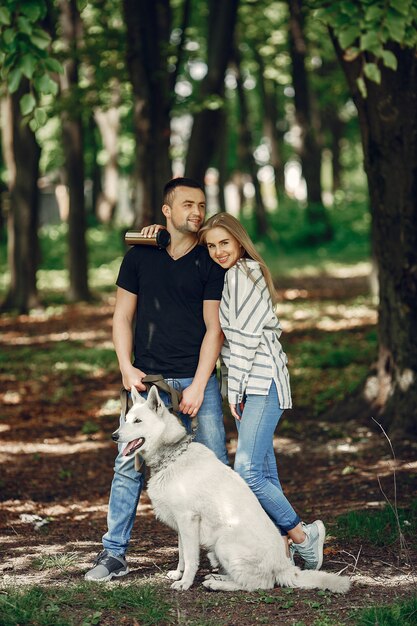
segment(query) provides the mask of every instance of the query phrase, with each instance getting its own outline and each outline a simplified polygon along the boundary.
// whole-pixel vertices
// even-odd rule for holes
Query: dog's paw
[[[188,590],[191,586],[192,584],[192,580],[191,582],[186,580],[178,580],[171,585],[171,588],[177,590]]]
[[[168,579],[176,581],[180,580],[182,577],[183,573],[181,570],[177,569],[175,570],[168,571],[166,575]]]
[[[210,577],[206,577],[206,578],[202,583],[202,584],[206,589],[211,590],[217,590],[217,581],[212,576]]]

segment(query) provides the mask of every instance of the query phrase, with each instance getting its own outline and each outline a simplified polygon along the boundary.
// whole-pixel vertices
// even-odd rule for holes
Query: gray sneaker
[[[122,556],[114,556],[110,554],[105,550],[99,553],[94,561],[94,567],[85,574],[85,580],[91,581],[102,582],[110,580],[114,577],[118,577],[126,575],[129,571],[126,561]]]
[[[321,520],[317,520],[312,523],[307,525],[302,522],[303,529],[306,535],[306,539],[300,544],[293,543],[293,548],[304,561],[305,563],[305,569],[318,570],[321,568],[323,560],[323,550],[326,532],[324,524]]]

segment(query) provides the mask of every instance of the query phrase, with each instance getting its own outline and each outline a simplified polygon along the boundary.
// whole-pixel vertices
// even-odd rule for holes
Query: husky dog
[[[219,567],[224,574],[210,574],[202,583],[208,589],[225,591],[271,589],[276,584],[289,587],[326,589],[344,594],[350,587],[349,578],[312,570],[303,570],[293,565],[286,555],[284,540],[248,486],[238,474],[218,460],[212,451],[200,444],[193,442],[180,422],[163,404],[156,388],[152,386],[146,401],[132,388],[133,405],[127,414],[125,421],[113,435],[114,441],[127,444],[124,450],[125,457],[139,452],[152,472],[147,487],[156,517],[178,532],[179,558],[177,569],[169,572],[167,577],[173,580],[172,589],[187,590],[192,585],[198,568],[200,545],[206,549],[212,567]]]

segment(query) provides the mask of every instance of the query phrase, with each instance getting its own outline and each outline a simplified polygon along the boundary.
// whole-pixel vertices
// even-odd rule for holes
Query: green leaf
[[[367,96],[367,90],[365,82],[363,78],[361,77],[359,77],[356,82],[357,82],[357,85],[362,97],[365,99]]]
[[[370,31],[360,37],[360,48],[363,52],[365,50],[370,51],[374,51],[381,47],[381,44],[377,33]]]
[[[56,95],[58,90],[58,84],[53,80],[51,78],[48,74],[45,74],[40,77],[34,79],[34,85],[37,91],[42,94],[49,94]]]
[[[380,84],[381,80],[381,74],[380,70],[376,64],[374,63],[366,63],[364,66],[364,72],[367,78],[372,81],[378,84]]]
[[[8,46],[13,42],[16,36],[16,32],[13,28],[9,28],[4,31],[3,35],[3,39],[4,43]]]
[[[29,126],[34,133],[37,129],[38,131],[39,126],[35,118],[31,118],[29,122]]]
[[[20,9],[21,13],[25,15],[32,23],[35,22],[41,18],[45,12],[43,7],[37,2],[32,2],[28,0],[25,0]]]
[[[399,13],[405,16],[408,16],[411,7],[410,6],[410,0],[391,0],[390,4],[392,8],[396,10]]]
[[[46,123],[47,119],[47,114],[44,108],[36,108],[34,115],[34,117],[39,127],[44,125]]]
[[[17,23],[19,32],[23,33],[29,36],[32,34],[32,25],[27,18],[21,16],[17,18]]]
[[[8,9],[5,7],[0,7],[0,24],[6,25],[10,25],[11,21],[10,13]]]
[[[372,5],[366,9],[365,18],[366,22],[380,22],[384,14],[384,12],[383,7],[379,6]]]
[[[31,38],[32,43],[37,47],[43,50],[47,48],[50,44],[51,39],[49,35],[43,30],[39,28],[33,30]]]
[[[23,116],[29,115],[32,112],[36,105],[36,101],[33,95],[31,94],[25,94],[20,100],[20,109]]]
[[[31,55],[27,54],[22,57],[20,64],[21,70],[22,68],[22,72],[28,79],[32,78],[34,70],[35,70],[36,66],[36,59]]]
[[[383,50],[382,53],[382,59],[385,66],[395,71],[396,71],[398,66],[398,62],[396,57],[392,52],[387,50]]]
[[[49,57],[45,60],[45,66],[49,71],[54,72],[61,74],[63,74],[64,70],[64,69],[61,63],[57,60],[53,58]]]
[[[9,93],[11,94],[17,91],[17,90],[19,86],[22,75],[21,68],[17,67],[9,73],[7,80]]]
[[[338,3],[338,10],[343,13],[351,17],[357,16],[358,14],[358,9],[356,5],[352,2],[343,1]]]
[[[352,26],[340,32],[338,36],[339,42],[341,46],[344,50],[350,46],[358,39],[360,35],[360,31],[359,26],[355,25],[357,26]]]
[[[389,11],[386,18],[385,24],[389,32],[391,38],[398,43],[402,43],[403,41],[405,30],[405,20],[395,12]]]

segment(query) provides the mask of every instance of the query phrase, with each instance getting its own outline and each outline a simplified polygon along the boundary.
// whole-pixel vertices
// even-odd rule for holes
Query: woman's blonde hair
[[[243,258],[249,258],[258,262],[266,282],[271,298],[273,305],[276,301],[276,293],[270,271],[265,262],[257,251],[254,244],[250,238],[247,232],[237,219],[228,213],[223,212],[214,215],[207,220],[199,232],[199,243],[207,246],[207,233],[212,229],[218,227],[224,228],[229,234],[233,236],[244,249]]]

